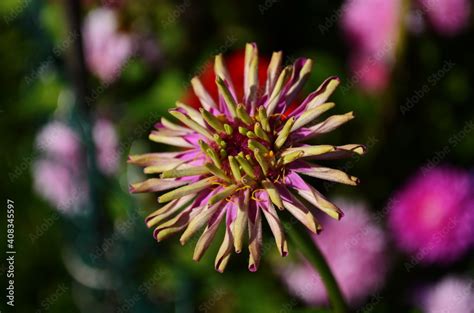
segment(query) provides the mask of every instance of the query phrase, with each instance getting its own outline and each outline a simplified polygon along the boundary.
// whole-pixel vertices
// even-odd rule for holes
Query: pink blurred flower
[[[415,257],[417,263],[444,263],[457,260],[469,248],[474,238],[474,198],[472,193],[473,187],[468,173],[461,170],[449,167],[438,167],[419,173],[408,182],[400,191],[395,194],[389,214],[389,224],[396,242],[401,249]]]
[[[65,164],[68,162],[63,162],[56,160],[40,159],[35,162],[33,169],[34,177],[34,188],[38,194],[57,208],[60,212],[69,214],[77,212],[79,208],[78,204],[83,203],[87,196],[87,192],[86,185],[82,183],[82,178],[79,178],[79,174],[76,169],[72,168],[77,166],[77,164]]]
[[[448,277],[428,289],[424,293],[421,300],[421,306],[424,313],[474,313],[474,281],[458,277]]]
[[[63,213],[76,213],[88,197],[86,177],[84,173],[85,161],[84,152],[81,148],[79,136],[71,128],[59,121],[53,121],[45,126],[37,136],[36,144],[41,154],[33,166],[33,173],[34,187],[37,193]],[[116,171],[118,163],[117,136],[110,121],[103,119],[99,119],[94,126],[93,137],[96,148],[98,167],[104,174],[111,175]]]
[[[382,90],[388,83],[390,70],[392,66],[399,35],[401,4],[401,0],[347,0],[342,9],[343,13],[341,21],[341,25],[343,30],[346,35],[351,46],[352,56],[352,69],[356,75],[361,66],[366,67],[370,61],[369,69],[365,75],[361,76],[359,80],[361,88],[369,92],[376,92]],[[379,78],[383,78],[381,82],[376,81]]]
[[[361,203],[345,200],[340,200],[335,202],[345,210],[345,217],[340,221],[327,220],[321,234],[313,236],[314,240],[318,245],[326,258],[346,298],[352,305],[356,305],[379,289],[384,281],[386,273],[388,269],[387,246],[386,236],[382,230],[371,218],[365,206]],[[291,292],[310,305],[319,305],[328,303],[326,290],[317,273],[305,260],[303,263],[288,265],[281,272],[281,276]]]
[[[84,46],[86,62],[90,70],[106,83],[110,83],[116,80],[128,59],[132,56],[134,48],[134,42],[132,35],[119,31],[118,17],[115,11],[109,8],[99,8],[90,12],[85,19],[83,27],[84,42]]]
[[[355,56],[352,61],[351,68],[357,82],[362,89],[369,92],[374,93],[384,89],[388,86],[390,79],[390,67],[384,61],[378,60],[372,57],[363,56]]]
[[[118,157],[118,141],[117,134],[113,125],[109,120],[103,119],[99,119],[95,124],[93,130],[93,137],[96,147],[97,160],[99,168],[104,174],[111,175],[117,170],[119,158]]]
[[[68,127],[61,122],[53,121],[43,128],[37,137],[36,141],[38,149],[52,156],[55,156],[61,158],[76,158],[80,150],[80,141],[78,136]]]
[[[468,25],[471,9],[471,4],[469,0],[419,0],[421,6],[424,12],[427,14],[428,18],[436,31],[444,35],[450,36],[458,33]]]

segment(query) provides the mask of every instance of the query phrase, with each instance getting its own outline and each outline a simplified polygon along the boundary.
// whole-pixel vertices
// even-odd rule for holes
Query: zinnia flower
[[[325,257],[345,297],[350,304],[356,305],[381,288],[388,268],[387,240],[383,231],[370,216],[365,204],[342,199],[334,201],[339,205],[345,208],[345,217],[341,222],[325,221],[325,230],[318,236],[313,236],[314,241],[318,246]],[[310,305],[316,306],[328,304],[328,298],[326,290],[320,276],[304,258],[301,263],[286,264],[280,272],[281,277],[288,287],[290,292],[297,296]]]
[[[155,227],[154,237],[159,241],[172,234],[184,230],[180,240],[183,245],[201,228],[206,228],[197,242],[193,258],[198,261],[211,243],[221,221],[225,220],[226,232],[215,261],[215,269],[223,271],[233,250],[238,253],[242,251],[244,233],[247,227],[249,232],[250,270],[255,271],[259,265],[262,236],[262,216],[267,220],[274,235],[279,252],[283,256],[287,255],[288,249],[282,226],[277,211],[286,209],[315,234],[322,229],[314,215],[316,207],[339,220],[342,216],[342,211],[301,178],[301,174],[356,186],[358,179],[338,170],[307,162],[308,159],[321,160],[348,157],[365,152],[364,146],[356,144],[339,146],[327,145],[308,145],[303,142],[328,132],[353,118],[353,113],[332,116],[318,123],[313,123],[321,114],[334,107],[334,103],[326,102],[340,82],[336,76],[328,79],[291,111],[287,110],[288,104],[294,101],[310,73],[312,61],[304,58],[298,59],[295,64],[281,69],[282,52],[274,53],[268,67],[266,83],[260,84],[258,78],[258,52],[255,44],[247,44],[245,53],[243,97],[238,98],[221,54],[216,57],[214,66],[219,97],[216,102],[203,87],[199,77],[192,78],[192,86],[202,105],[199,111],[183,103],[177,102],[177,107],[169,112],[182,124],[176,124],[164,118],[149,135],[150,140],[182,148],[176,152],[165,152],[131,156],[128,162],[145,167],[145,174],[160,174],[160,178],[153,178],[130,185],[131,192],[167,192],[158,197],[158,201],[166,204],[148,217],[145,221],[149,227]],[[307,200],[310,205],[303,204],[296,195]]]
[[[472,194],[473,186],[469,174],[461,170],[449,167],[437,167],[419,173],[413,178],[400,191],[395,194],[389,213],[389,224],[396,242],[401,249],[414,257],[412,266],[421,263],[444,263],[457,260],[470,247],[474,240],[474,198]]]
[[[459,277],[450,276],[437,283],[437,284],[425,290],[420,303],[424,313],[474,313],[474,281]]]

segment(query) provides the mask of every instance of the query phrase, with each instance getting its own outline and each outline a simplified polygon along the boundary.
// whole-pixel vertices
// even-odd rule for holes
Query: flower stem
[[[299,250],[309,262],[318,272],[325,286],[334,313],[348,313],[348,308],[338,284],[325,258],[318,247],[314,242],[307,230],[303,227],[298,227],[298,225],[290,225],[286,229],[292,242],[294,247],[298,247]]]

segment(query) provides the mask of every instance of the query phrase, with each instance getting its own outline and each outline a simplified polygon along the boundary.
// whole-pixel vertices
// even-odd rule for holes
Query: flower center
[[[219,177],[231,184],[235,183],[239,184],[243,182],[245,185],[254,186],[265,178],[275,181],[283,177],[283,168],[277,164],[275,155],[274,136],[269,119],[258,115],[250,117],[244,121],[241,119],[236,119],[232,121],[227,120],[224,116],[218,116],[224,127],[225,131],[217,132],[213,135],[214,140],[209,142],[210,152],[206,147],[201,146],[213,163],[211,166],[216,166],[218,170],[221,170],[225,177]],[[279,119],[271,122],[280,123]],[[217,169],[214,174],[218,173]]]

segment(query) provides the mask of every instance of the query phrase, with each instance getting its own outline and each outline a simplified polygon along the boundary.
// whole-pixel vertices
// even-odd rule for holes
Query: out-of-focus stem
[[[286,228],[290,238],[293,243],[293,247],[297,248],[309,262],[318,272],[324,284],[334,313],[348,313],[348,308],[338,284],[325,258],[311,237],[307,230],[302,227],[298,227],[298,225],[291,225]]]

